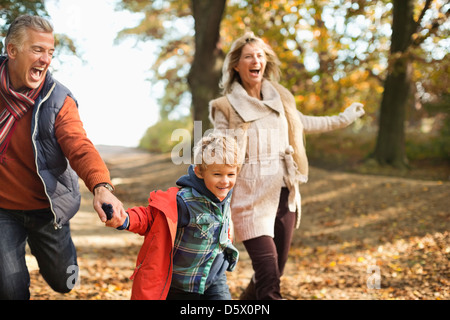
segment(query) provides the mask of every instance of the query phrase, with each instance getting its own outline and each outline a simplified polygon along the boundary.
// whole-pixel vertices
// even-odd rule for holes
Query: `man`
[[[78,113],[77,103],[69,90],[53,78],[48,70],[54,51],[53,26],[41,17],[25,15],[17,18],[10,26],[5,40],[6,56],[0,57],[0,278],[0,299],[29,299],[30,278],[25,261],[25,248],[27,240],[32,253],[37,259],[42,276],[55,291],[65,293],[72,290],[77,273],[77,259],[75,247],[71,239],[69,221],[79,209],[81,198],[78,183],[78,175],[94,195],[93,203],[101,221],[106,222],[106,216],[101,207],[102,203],[111,203],[116,214],[124,210],[122,204],[113,194],[109,172],[96,149],[87,137]],[[109,223],[114,223],[117,218],[115,214]]]

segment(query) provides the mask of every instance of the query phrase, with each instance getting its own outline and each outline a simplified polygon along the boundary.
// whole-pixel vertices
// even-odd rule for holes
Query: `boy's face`
[[[195,165],[194,171],[197,177],[203,179],[207,188],[219,199],[222,200],[226,197],[235,184],[237,175],[237,166],[232,166],[224,164],[213,164],[208,166],[205,170],[201,171],[199,167]]]

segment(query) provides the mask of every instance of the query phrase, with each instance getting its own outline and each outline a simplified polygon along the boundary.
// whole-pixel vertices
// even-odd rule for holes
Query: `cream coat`
[[[303,133],[313,133],[330,131],[347,126],[364,113],[360,104],[354,104],[337,116],[326,116],[320,117],[306,116],[296,110],[295,99],[289,91],[278,84],[264,80],[261,89],[263,100],[261,101],[248,95],[245,90],[238,82],[234,83],[230,94],[210,102],[210,119],[217,130],[242,129],[235,131],[228,131],[228,133],[244,136],[245,160],[236,182],[231,203],[233,224],[236,239],[242,241],[265,235],[273,237],[275,220],[281,189],[284,185],[290,189],[289,206],[291,211],[297,211],[297,227],[299,227],[301,212],[299,184],[307,182],[308,165],[303,143]]]

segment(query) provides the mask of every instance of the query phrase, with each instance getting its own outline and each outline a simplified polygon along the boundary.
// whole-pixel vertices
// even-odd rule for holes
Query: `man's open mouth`
[[[32,77],[36,79],[40,79],[45,69],[44,67],[35,67],[31,69],[31,73]]]

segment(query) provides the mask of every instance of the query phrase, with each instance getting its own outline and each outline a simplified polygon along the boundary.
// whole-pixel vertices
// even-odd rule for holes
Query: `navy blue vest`
[[[52,77],[51,72],[47,72],[43,87],[38,97],[32,110],[33,114],[31,126],[31,136],[37,172],[44,186],[45,192],[49,200],[51,210],[54,215],[54,222],[55,228],[59,228],[73,217],[79,209],[81,201],[81,195],[79,189],[78,176],[70,166],[57,141],[55,134],[55,124],[56,118],[62,107],[67,96],[69,96],[76,101],[68,89]],[[7,58],[3,56],[0,59],[0,64]]]
[[[81,200],[81,196],[79,191],[78,176],[70,166],[68,161],[64,155],[56,139],[55,132],[55,124],[56,118],[64,103],[67,96],[71,97],[76,101],[68,89],[54,79],[49,72],[47,73],[46,80],[39,96],[36,100],[33,110],[33,115],[31,127],[33,145],[38,174],[42,180],[45,188],[46,194],[50,201],[51,209],[55,216],[55,227],[60,227],[74,216],[79,209]]]

